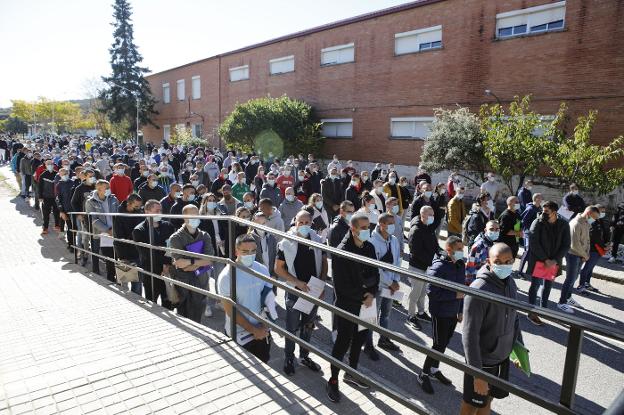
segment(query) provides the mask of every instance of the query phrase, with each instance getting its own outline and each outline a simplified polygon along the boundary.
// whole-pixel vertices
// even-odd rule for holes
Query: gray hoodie
[[[281,217],[284,223],[285,228],[288,229],[290,228],[290,225],[293,219],[296,215],[303,207],[303,203],[299,199],[295,198],[295,199],[292,203],[285,199],[281,204],[278,209],[281,214]]]
[[[509,357],[516,340],[522,342],[518,316],[515,310],[499,304],[491,303],[473,296],[467,295],[464,300],[463,317],[463,328],[462,341],[466,360],[469,365],[479,368],[497,365]],[[475,280],[469,287],[496,294],[512,299],[517,299],[517,288],[512,276],[501,281],[486,265],[479,270]]]

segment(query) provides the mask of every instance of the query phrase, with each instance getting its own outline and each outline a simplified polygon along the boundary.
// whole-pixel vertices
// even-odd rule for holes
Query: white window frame
[[[185,99],[185,81],[186,80],[182,79],[176,81],[176,96],[178,101],[184,101]]]
[[[201,79],[199,75],[195,76],[194,76],[190,79],[192,80],[191,84],[192,88],[191,95],[192,95],[192,99],[195,100],[201,99]]]
[[[426,140],[428,136],[422,137],[415,135],[416,131],[416,125],[419,123],[423,124],[427,122],[430,126],[436,118],[434,117],[391,117],[390,120],[390,138],[394,139],[403,140]],[[414,123],[413,128],[413,134],[408,136],[404,135],[394,135],[393,130],[393,122],[410,122]]]
[[[330,66],[335,65],[355,62],[355,43],[351,41],[351,43],[333,46],[321,49],[321,54],[320,58],[321,66]],[[338,52],[336,61],[325,61],[324,59],[330,52]],[[350,60],[342,59],[340,58],[342,54],[341,52],[345,52],[348,50],[352,50],[352,57]]]
[[[165,141],[169,141],[171,136],[171,125],[169,124],[164,124],[163,127],[163,138]]]
[[[248,80],[250,76],[249,65],[245,65],[229,68],[229,76],[230,82],[236,82],[246,80]],[[246,69],[246,77],[242,77],[237,79],[233,79],[232,74],[242,70],[244,74]]]
[[[195,123],[191,125],[192,131],[192,133],[193,137],[200,138],[201,138],[203,133],[202,128],[202,124],[200,123]],[[200,130],[200,134],[198,136],[196,133],[196,129],[198,126]]]
[[[565,17],[566,13],[566,1],[561,1],[559,2],[546,4],[497,14],[496,17],[496,39],[507,39],[520,36],[524,36],[542,33],[560,31],[566,28],[566,21]],[[563,15],[562,17],[563,23],[561,27],[536,31],[531,31],[531,27],[535,25],[531,21],[531,17],[536,17],[542,12],[554,9],[563,9]],[[499,35],[500,29],[517,26],[517,24],[510,26],[502,25],[500,20],[517,17],[522,21],[522,25],[526,25],[526,31],[519,33],[511,33],[513,34],[503,36]]]
[[[291,55],[283,57],[279,58],[276,58],[269,60],[269,69],[270,75],[278,75],[293,72],[295,71],[295,57],[294,55]],[[292,61],[292,69],[286,70],[274,70],[274,64],[278,64],[288,62],[288,61]]]
[[[338,130],[337,128],[336,135],[327,135],[323,132],[324,136],[327,138],[345,139],[352,138],[353,136],[353,119],[351,118],[329,118],[327,119],[321,119],[321,123],[326,124],[324,123],[332,124],[330,123],[343,124],[347,124],[347,123],[351,124],[351,134],[349,135],[338,135]]]
[[[163,92],[163,103],[165,104],[169,104],[171,101],[170,92],[170,84],[168,83],[164,83],[162,84]],[[166,94],[165,92],[166,90]]]
[[[412,53],[416,53],[424,51],[441,49],[443,47],[442,40],[443,35],[442,30],[442,25],[438,25],[432,27],[424,28],[395,34],[395,55],[398,56]],[[411,50],[399,52],[398,47],[400,40],[407,38],[415,38],[418,48]],[[439,40],[437,36],[434,38],[437,40],[429,39],[425,39],[430,41],[425,43],[440,42],[439,46],[430,47],[425,49],[421,49],[420,46],[424,43],[419,41],[419,37],[423,38],[427,37],[433,32],[439,33]]]

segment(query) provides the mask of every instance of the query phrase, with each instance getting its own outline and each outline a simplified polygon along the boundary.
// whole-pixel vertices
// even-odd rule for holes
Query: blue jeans
[[[560,299],[559,304],[565,304],[571,296],[572,292],[572,288],[579,274],[581,263],[582,257],[567,253],[566,258],[566,277],[561,290],[561,295]]]
[[[384,328],[388,328],[388,323],[390,314],[392,310],[393,300],[388,298],[382,297],[378,291],[377,297],[376,295],[377,315],[379,316],[379,320],[378,325]],[[365,344],[366,348],[371,348],[374,346],[373,341],[373,330],[368,330],[368,332]],[[385,336],[379,336],[382,338]]]
[[[541,300],[541,307],[548,308],[548,301],[551,290],[553,284],[553,280],[547,280],[535,277],[531,277],[531,283],[528,294],[529,303],[536,306],[537,295],[540,286],[544,286],[542,293]]]
[[[584,265],[580,273],[580,279],[579,286],[583,286],[589,283],[592,276],[593,270],[597,263],[601,257],[598,252],[590,252],[590,256],[588,261]]]
[[[286,303],[286,330],[293,334],[297,333],[299,329],[299,338],[309,343],[314,327],[314,322],[316,317],[318,306],[314,306],[310,314],[306,314],[294,309],[293,309],[297,296],[295,299],[289,298]],[[285,341],[285,355],[287,359],[294,358],[295,342],[287,338]],[[300,346],[300,358],[308,357],[310,351]]]
[[[131,291],[139,296],[143,295],[142,294],[142,283],[140,280],[136,282],[131,282]]]

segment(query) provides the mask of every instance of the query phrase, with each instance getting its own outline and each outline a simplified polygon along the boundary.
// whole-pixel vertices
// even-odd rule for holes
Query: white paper
[[[395,291],[393,295],[390,290],[385,288],[381,290],[381,297],[387,298],[401,302],[403,300],[404,294],[402,291]]]
[[[324,289],[326,285],[324,281],[320,279],[312,276],[310,280],[307,284],[309,288],[309,292],[307,294],[314,297],[319,298]],[[308,314],[313,310],[314,304],[300,297],[299,297],[293,307],[293,308],[306,314]]]
[[[376,299],[373,299],[370,307],[366,307],[363,303],[360,310],[359,318],[365,321],[373,324],[377,324],[377,312]],[[359,325],[358,326],[358,331],[367,330],[369,328]]]
[[[100,237],[100,247],[113,247],[113,239],[107,234],[101,234]]]

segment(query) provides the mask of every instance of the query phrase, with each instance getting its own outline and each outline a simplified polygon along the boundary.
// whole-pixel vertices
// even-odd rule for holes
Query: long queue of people
[[[602,252],[609,248],[604,206],[578,207],[578,193],[571,193],[566,206],[576,209],[570,223],[558,214],[559,205],[531,192],[530,182],[506,201],[507,207],[495,221],[495,201],[500,196],[493,179],[484,183],[474,204],[468,210],[464,198],[466,190],[454,173],[446,183],[432,184],[431,177],[422,168],[414,179],[415,193],[410,192],[409,179],[398,174],[393,164],[378,164],[370,171],[357,171],[350,160],[343,165],[336,155],[325,167],[312,155],[262,158],[257,154],[236,155],[232,150],[225,155],[215,148],[189,148],[167,145],[143,149],[129,143],[83,137],[41,137],[34,140],[4,140],[21,193],[43,216],[42,236],[48,234],[51,214],[59,237],[66,238],[68,250],[80,248],[79,257],[83,267],[90,261],[93,273],[100,273],[100,259],[84,251],[131,263],[200,288],[209,289],[212,274],[219,294],[230,295],[230,269],[218,263],[114,241],[111,237],[229,258],[229,234],[226,221],[191,218],[167,220],[159,215],[233,215],[281,231],[400,267],[406,243],[411,270],[515,299],[518,291],[511,273],[521,244],[525,246],[520,268],[531,278],[529,301],[535,305],[541,289],[540,305],[546,308],[553,278],[562,272],[562,259],[566,257],[566,277],[558,307],[566,313],[581,305],[571,297],[575,280],[581,275],[578,293],[591,292],[591,272]],[[401,298],[401,275],[339,257],[329,260],[324,252],[247,226],[236,225],[233,255],[238,263],[255,271],[286,282],[303,292],[310,292],[331,278],[337,307],[356,315],[373,306],[380,326],[387,329],[396,300]],[[467,363],[507,380],[509,375],[509,356],[515,344],[522,343],[517,314],[476,298],[414,280],[409,282],[408,324],[420,331],[424,323],[433,325],[433,348],[444,353],[459,322],[463,322],[462,339]],[[203,295],[179,287],[174,291],[161,280],[143,277],[131,283],[131,291],[197,322],[213,315],[212,307]],[[381,359],[376,347],[395,354],[401,347],[382,335],[375,345],[371,330],[361,330],[356,323],[334,315],[332,356],[341,360],[349,351],[349,365],[356,369],[362,349],[373,362]],[[237,333],[229,333],[231,306],[226,302],[216,305],[226,311],[225,331],[237,338],[237,343],[265,362],[270,359],[271,333],[265,325],[242,313],[237,314]],[[254,312],[271,314],[277,289],[241,269],[237,270],[237,301]],[[488,413],[492,398],[505,398],[506,392],[465,374],[461,414]],[[286,330],[309,342],[317,322],[317,306],[306,311],[297,305],[297,295],[286,295]],[[295,360],[295,342],[286,340],[283,372],[292,376],[299,364],[319,373],[320,365],[312,360],[307,349],[301,347]],[[432,379],[449,386],[453,383],[439,370],[439,362],[428,357],[416,379],[426,393],[434,393]],[[340,401],[339,367],[332,366],[326,388],[330,401]],[[151,240],[149,219],[130,215],[113,218],[104,213],[154,214]],[[106,277],[114,283],[118,271],[112,261],[105,261]],[[345,373],[342,381],[359,388],[369,388],[366,383]],[[624,206],[620,207],[613,224],[622,237]],[[444,225],[449,235],[441,247],[438,237]],[[71,231],[88,230],[96,235],[93,239]],[[527,316],[535,324],[542,325],[538,315]],[[550,270],[552,275],[535,273],[535,268]],[[74,212],[89,212],[91,217],[70,214]],[[406,221],[410,224],[407,239],[404,231]]]

